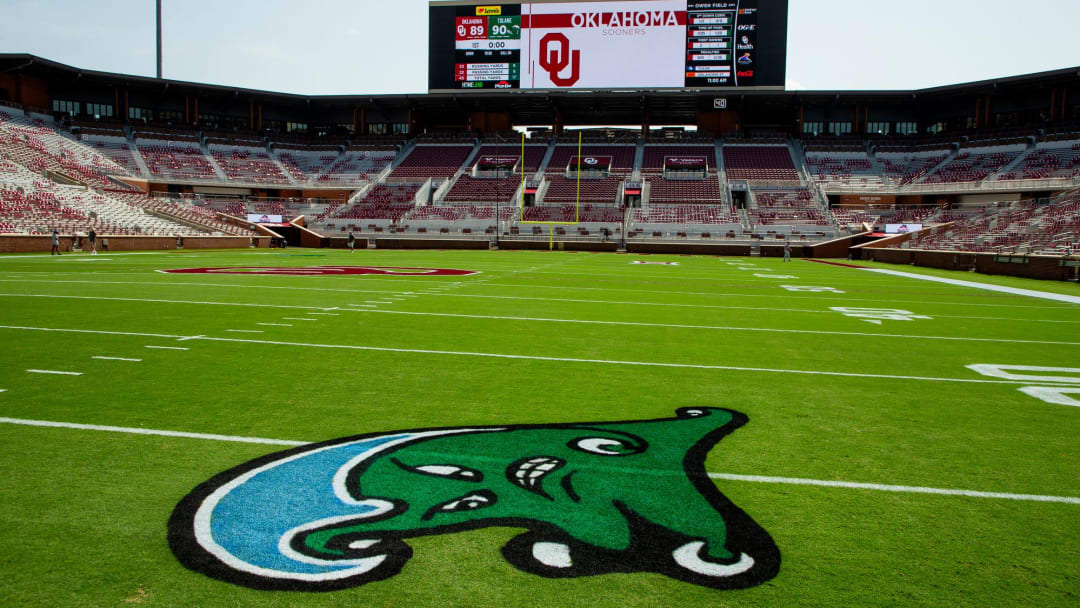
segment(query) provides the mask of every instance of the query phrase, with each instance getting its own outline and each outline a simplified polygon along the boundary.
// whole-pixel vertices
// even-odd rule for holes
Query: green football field
[[[342,251],[297,250],[0,257],[0,606],[67,606],[1075,606],[1080,604],[1080,407],[1080,332],[1080,286],[855,262],[860,266],[1053,294],[1040,297],[798,260],[540,252]],[[409,269],[345,275],[351,266],[457,269],[474,273],[430,277]],[[237,273],[167,273],[163,270],[244,267]],[[268,274],[251,268],[305,268],[298,274]]]

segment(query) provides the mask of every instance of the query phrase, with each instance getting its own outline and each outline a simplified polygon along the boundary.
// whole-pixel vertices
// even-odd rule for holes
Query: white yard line
[[[789,308],[757,307],[629,301],[617,301],[519,296],[504,296],[457,294],[429,294],[435,296],[462,298],[593,304],[703,309],[740,310],[778,312],[791,312],[813,314],[837,314],[830,310],[816,310]],[[84,296],[41,294],[8,294],[0,293],[0,297],[12,297],[123,301],[151,303],[274,308],[313,311],[337,310],[337,307],[262,304],[158,299],[127,298],[100,296]],[[1080,323],[1080,321],[1024,319],[991,317],[976,317],[933,314],[939,318],[998,320],[1012,322]],[[399,303],[404,300],[365,301],[376,304],[389,305]],[[337,313],[321,312],[307,312],[311,315],[338,316]],[[876,335],[852,333],[851,335]]]
[[[564,319],[554,318],[481,315],[384,310],[358,310],[353,312],[404,315],[517,321],[532,322],[582,324],[668,328],[779,333],[873,337],[908,339],[1010,343],[1039,344],[1080,346],[1080,342],[1046,341],[967,337],[933,336],[910,334],[894,334],[859,332],[841,332],[837,331],[786,329],[678,324]]]
[[[151,435],[230,442],[290,446],[304,445],[308,442],[281,440],[199,433],[126,427],[57,422],[38,420],[20,419],[0,417],[0,423],[28,426],[98,431],[143,435]]]
[[[319,319],[305,318],[287,317],[283,317],[284,320],[302,321],[313,322],[317,322],[318,320]]]
[[[26,372],[30,373],[41,374],[55,375],[76,376],[80,376],[84,374],[80,372],[60,371],[53,370],[31,369],[27,369]]]
[[[69,299],[115,301],[178,304],[190,304],[224,306],[253,307],[304,310],[325,310],[327,307],[315,306],[301,306],[247,303],[214,302],[202,301],[194,301],[155,299],[129,298],[98,296],[86,296],[39,294],[6,294],[0,293],[0,297],[50,298],[57,299]]]
[[[1024,494],[977,491],[970,490],[882,484],[796,478],[709,473],[710,478],[724,480],[774,484],[801,485],[901,493],[927,494],[1021,501],[1061,503],[1080,505],[1080,497],[1070,497]]]
[[[864,271],[919,280],[996,292],[1075,304],[1080,304],[1080,297],[1054,293],[969,281],[885,269],[871,268],[860,268]]]
[[[802,370],[715,365],[674,363],[642,361],[571,358],[495,353],[425,349],[412,349],[339,344],[328,344],[199,336],[167,336],[187,340],[287,346],[310,348],[439,355],[504,359],[611,365],[728,371],[804,375],[909,380],[979,384],[1026,385],[1031,383],[1026,381],[951,378],[811,370]],[[46,328],[19,326],[0,326],[1,329],[31,331],[64,332],[105,335],[143,335],[163,337],[155,334],[138,334],[97,330]],[[150,348],[186,350],[172,347],[146,346]]]
[[[740,475],[723,473],[708,473],[710,478],[728,481],[811,486],[901,493],[924,494],[1021,501],[1073,504],[1080,505],[1080,498],[1075,497],[993,492],[913,486],[765,476]],[[239,443],[288,446],[310,445],[310,442],[164,430],[48,421],[0,417],[0,424],[106,432],[126,434],[159,436]],[[672,470],[671,475],[683,474]]]
[[[225,332],[238,333],[264,333],[264,330],[252,330],[232,329],[226,329]]]
[[[896,304],[896,299],[852,298],[844,296],[813,295],[809,296],[796,296],[789,294],[710,293],[706,292],[689,292],[665,290],[646,290],[640,289],[541,285],[488,283],[486,287],[507,287],[533,289],[552,289],[582,291],[609,291],[687,296],[726,297],[769,298],[782,298],[786,300],[821,300],[834,301],[838,300],[864,302],[886,302]],[[1043,306],[985,303],[975,303],[962,301],[952,302],[930,301],[920,301],[921,304],[927,304],[949,306],[965,306],[1026,309],[1073,310],[1072,306]],[[771,283],[762,283],[763,286],[771,286]],[[471,283],[465,287],[475,284]]]
[[[341,315],[337,313],[319,312],[310,312],[306,314],[312,315],[331,316],[339,316]]]
[[[108,356],[93,356],[92,359],[105,360],[119,361],[134,362],[141,362],[143,359],[135,358],[112,357]]]
[[[270,323],[257,323],[255,324],[260,326],[283,327],[293,327],[293,325],[292,324]]]
[[[844,296],[817,295],[799,296],[787,294],[712,293],[618,288],[488,283],[486,287],[501,287],[520,288],[532,290],[545,289],[583,291],[623,292],[686,296],[757,298],[781,298],[785,300],[815,300],[853,302],[885,302],[897,305],[896,299],[853,298]],[[315,287],[252,285],[215,283],[177,282],[161,280],[151,281],[105,281],[71,280],[9,279],[0,279],[0,282],[35,283],[63,283],[109,285],[146,285],[166,287],[186,287],[191,286],[229,288],[258,289],[348,293],[397,293],[392,290],[325,288]],[[964,302],[918,301],[923,304],[961,307],[965,306],[1027,309],[1074,310],[1073,306],[1041,306]],[[426,293],[423,295],[442,295],[450,297],[477,298],[498,298],[513,299],[513,296],[489,296],[469,294]],[[801,309],[790,309],[711,306],[717,308],[784,311],[788,310],[797,311]],[[591,300],[583,302],[640,304],[640,302],[628,302]],[[479,281],[473,281],[460,287],[478,285]],[[682,305],[690,307],[710,307],[707,305]],[[772,283],[762,283],[762,287],[771,287]],[[146,273],[130,273],[145,277]],[[550,301],[574,301],[570,300],[550,299]],[[112,274],[129,274],[125,273],[107,273]],[[545,298],[530,298],[540,300]]]
[[[163,350],[187,351],[191,349],[184,347],[157,346],[153,345],[147,345],[144,347],[148,349]]]

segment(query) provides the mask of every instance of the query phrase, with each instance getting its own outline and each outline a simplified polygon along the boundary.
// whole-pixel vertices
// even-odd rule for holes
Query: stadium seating
[[[886,181],[890,184],[900,186],[910,184],[920,179],[935,167],[943,162],[951,154],[946,150],[914,151],[910,152],[894,150],[885,152],[877,152],[876,157],[880,164]]]
[[[1041,253],[1059,255],[1069,251],[1076,252],[1080,244],[1080,194],[1074,193],[1061,197],[1051,204],[1019,203],[998,209],[990,209],[955,222],[946,230],[917,233],[910,242],[893,246],[918,249],[981,252],[1008,252]]]
[[[444,200],[451,202],[492,202],[501,201],[505,204],[510,201],[520,185],[520,179],[492,179],[474,178],[468,175],[462,175],[447,194]]]
[[[390,174],[389,179],[393,181],[423,181],[429,178],[442,179],[452,177],[462,166],[473,150],[473,146],[449,145],[422,145],[415,147],[401,163]]]
[[[799,176],[787,146],[769,146],[725,145],[723,149],[724,167],[729,181],[772,182],[800,182]]]
[[[582,205],[580,209],[573,205],[562,205],[560,206],[542,206],[526,207],[523,211],[523,220],[529,222],[568,222],[622,224],[624,217],[624,212],[620,208],[612,206]]]
[[[138,150],[152,177],[185,181],[201,181],[205,182],[226,181],[219,178],[209,159],[202,151],[197,142],[147,139],[138,139],[137,144]]]
[[[85,233],[92,228],[101,235],[197,235],[210,233],[211,229],[199,229],[148,213],[140,204],[122,199],[123,193],[106,195],[92,192],[83,187],[64,186],[45,180],[30,183],[0,184],[0,222],[4,222],[8,232],[35,234],[49,234],[55,228],[64,234]]]
[[[318,185],[323,187],[344,186],[358,187],[371,180],[388,166],[393,163],[397,155],[396,150],[384,147],[367,148],[363,147],[350,147],[325,170],[316,180]]]
[[[230,181],[245,183],[266,184],[277,184],[281,185],[291,183],[283,168],[271,158],[264,149],[255,147],[226,146],[211,144],[209,148],[211,155]]]
[[[957,156],[923,178],[921,183],[970,182],[981,181],[992,175],[1011,163],[1018,158],[1023,146],[1015,146],[1010,148],[1001,147],[985,148],[978,148],[961,151]]]
[[[1056,178],[1069,179],[1080,176],[1080,141],[1041,143],[1034,149],[1027,153],[1017,166],[1010,171],[999,174],[996,179],[1002,181],[1047,179],[1052,179]]]
[[[724,198],[716,173],[711,173],[703,180],[669,179],[659,176],[646,177],[646,181],[649,185],[649,202],[655,204],[678,203],[693,203],[713,205],[718,205],[724,203]]]
[[[497,224],[496,213],[500,222],[511,222],[519,209],[507,205],[502,207],[477,205],[440,205],[438,206],[418,206],[400,221],[410,232],[435,234],[452,233],[469,233],[482,234],[494,232]]]
[[[130,175],[129,171],[101,153],[70,138],[48,117],[37,115],[30,117],[0,109],[0,149],[9,159],[20,163],[35,171],[54,171],[94,187],[126,187],[109,179],[109,175]]]
[[[577,201],[584,203],[615,204],[623,180],[623,176],[613,177],[580,179],[570,178],[560,175],[553,175],[547,178],[548,187],[543,197],[543,203],[573,203]]]
[[[865,151],[847,151],[843,152],[806,152],[806,164],[814,180],[823,185],[878,187],[884,184],[884,177],[874,166],[873,162]]]

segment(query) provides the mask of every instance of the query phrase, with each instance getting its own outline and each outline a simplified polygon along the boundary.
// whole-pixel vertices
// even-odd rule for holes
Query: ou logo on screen
[[[549,33],[540,40],[540,67],[547,72],[552,83],[559,87],[569,87],[577,83],[580,78],[580,50],[570,50],[570,40],[562,33]],[[566,78],[558,74],[570,66],[570,73]]]
[[[585,164],[591,165],[595,165],[599,163],[598,159],[589,157],[589,158],[584,159]]]

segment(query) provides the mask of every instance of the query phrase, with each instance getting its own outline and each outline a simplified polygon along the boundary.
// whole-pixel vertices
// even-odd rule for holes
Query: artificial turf
[[[1080,305],[878,274],[799,260],[533,252],[290,251],[286,252],[211,252],[0,257],[0,417],[305,441],[427,427],[620,421],[665,418],[684,407],[729,408],[748,415],[750,421],[717,444],[704,463],[709,472],[1080,498],[1080,408],[1046,403],[1019,391],[1026,383],[947,381],[992,380],[965,367],[974,363],[1080,368]],[[166,525],[174,506],[200,482],[283,447],[0,423],[0,604],[24,606],[317,606],[395,605],[426,606],[1074,606],[1080,603],[1080,504],[715,479],[718,489],[771,535],[783,556],[778,576],[752,589],[720,591],[645,572],[553,580],[517,570],[499,552],[521,529],[495,527],[408,540],[414,556],[394,578],[329,593],[254,590],[205,577],[181,566],[166,542]],[[157,270],[198,267],[322,265],[452,268],[479,271],[469,277],[166,275]],[[904,271],[1079,296],[1078,286],[902,267]],[[901,309],[932,318],[874,323],[832,311],[832,307]],[[844,293],[792,292],[782,286],[825,286]],[[27,369],[79,372],[80,376],[34,374]]]

